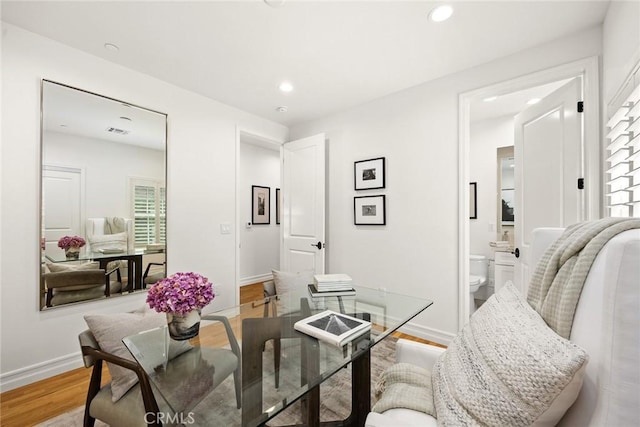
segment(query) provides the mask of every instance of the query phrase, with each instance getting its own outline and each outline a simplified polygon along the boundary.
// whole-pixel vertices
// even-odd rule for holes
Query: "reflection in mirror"
[[[41,141],[42,164],[41,187],[41,259],[40,304],[41,309],[101,299],[114,298],[144,289],[165,275],[166,211],[166,115],[127,103],[49,81],[42,80]]]
[[[498,179],[498,207],[497,212],[498,216],[497,220],[498,228],[498,239],[513,242],[513,231],[515,216],[514,210],[515,194],[515,175],[514,146],[502,147],[497,149]]]

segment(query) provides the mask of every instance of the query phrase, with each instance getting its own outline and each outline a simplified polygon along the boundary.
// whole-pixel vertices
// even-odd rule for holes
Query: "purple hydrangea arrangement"
[[[211,282],[206,278],[196,273],[190,272],[187,273],[179,272],[159,281],[149,289],[146,300],[150,307],[154,309],[158,312],[173,313],[184,315],[196,309],[201,309],[214,299],[214,294]]]
[[[62,249],[66,250],[72,247],[76,247],[79,248],[85,246],[86,242],[82,237],[78,236],[65,236],[60,238],[58,242],[58,247]]]

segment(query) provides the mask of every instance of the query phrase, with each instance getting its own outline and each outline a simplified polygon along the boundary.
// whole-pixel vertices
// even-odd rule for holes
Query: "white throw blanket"
[[[568,339],[570,335],[575,312],[585,280],[596,257],[603,246],[612,238],[623,231],[640,228],[640,219],[620,218],[606,218],[599,220],[575,224],[567,228],[561,237],[550,246],[544,254],[537,266],[531,278],[527,298],[528,303],[539,313],[552,330],[564,338]]]

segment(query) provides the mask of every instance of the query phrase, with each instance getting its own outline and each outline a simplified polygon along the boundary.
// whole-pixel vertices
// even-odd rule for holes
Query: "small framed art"
[[[477,184],[476,182],[472,182],[471,184],[470,182],[470,201],[469,205],[470,215],[470,219],[477,219]]]
[[[354,162],[354,182],[355,190],[378,189],[385,188],[385,160],[384,156],[383,157],[371,159]]]
[[[354,225],[386,225],[386,199],[385,195],[379,195],[375,196],[370,196],[354,197]]]
[[[270,187],[254,186],[252,188],[252,224],[270,224]]]
[[[281,223],[282,209],[282,201],[281,190],[278,188],[276,188],[276,224],[280,224]]]

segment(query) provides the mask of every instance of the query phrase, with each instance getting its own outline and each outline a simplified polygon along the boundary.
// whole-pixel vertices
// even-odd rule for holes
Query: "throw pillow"
[[[75,271],[88,270],[99,269],[99,262],[85,262],[80,264],[64,263],[47,263],[47,267],[50,272],[66,272]]]
[[[375,386],[376,394],[382,393],[382,395],[373,407],[371,411],[381,413],[390,409],[403,408],[424,412],[435,417],[435,411],[433,401],[431,381],[431,372],[419,366],[408,363],[397,363],[386,369],[382,374]]]
[[[94,235],[89,238],[90,250],[94,252],[98,252],[100,250],[116,250],[127,251],[127,234],[124,232],[121,233],[100,235]]]
[[[131,361],[136,361],[121,340],[128,336],[136,334],[146,330],[166,326],[166,315],[162,313],[157,313],[146,306],[142,308],[129,313],[104,314],[85,315],[84,318],[101,349],[106,352]],[[111,383],[112,401],[116,402],[131,388],[139,381],[136,374],[132,371],[114,364],[106,362],[112,379]],[[172,359],[192,348],[188,342],[170,340],[168,358]]]
[[[308,295],[307,289],[307,285],[313,283],[314,270],[307,270],[300,272],[289,272],[272,270],[277,295],[283,295],[283,297],[278,299],[278,310],[280,314],[286,314],[299,309],[299,296]]]
[[[580,390],[588,358],[586,352],[574,344],[555,333],[531,307],[512,284],[508,284],[483,304],[435,364],[432,382],[438,425],[471,425],[548,426],[555,425],[575,400]]]

